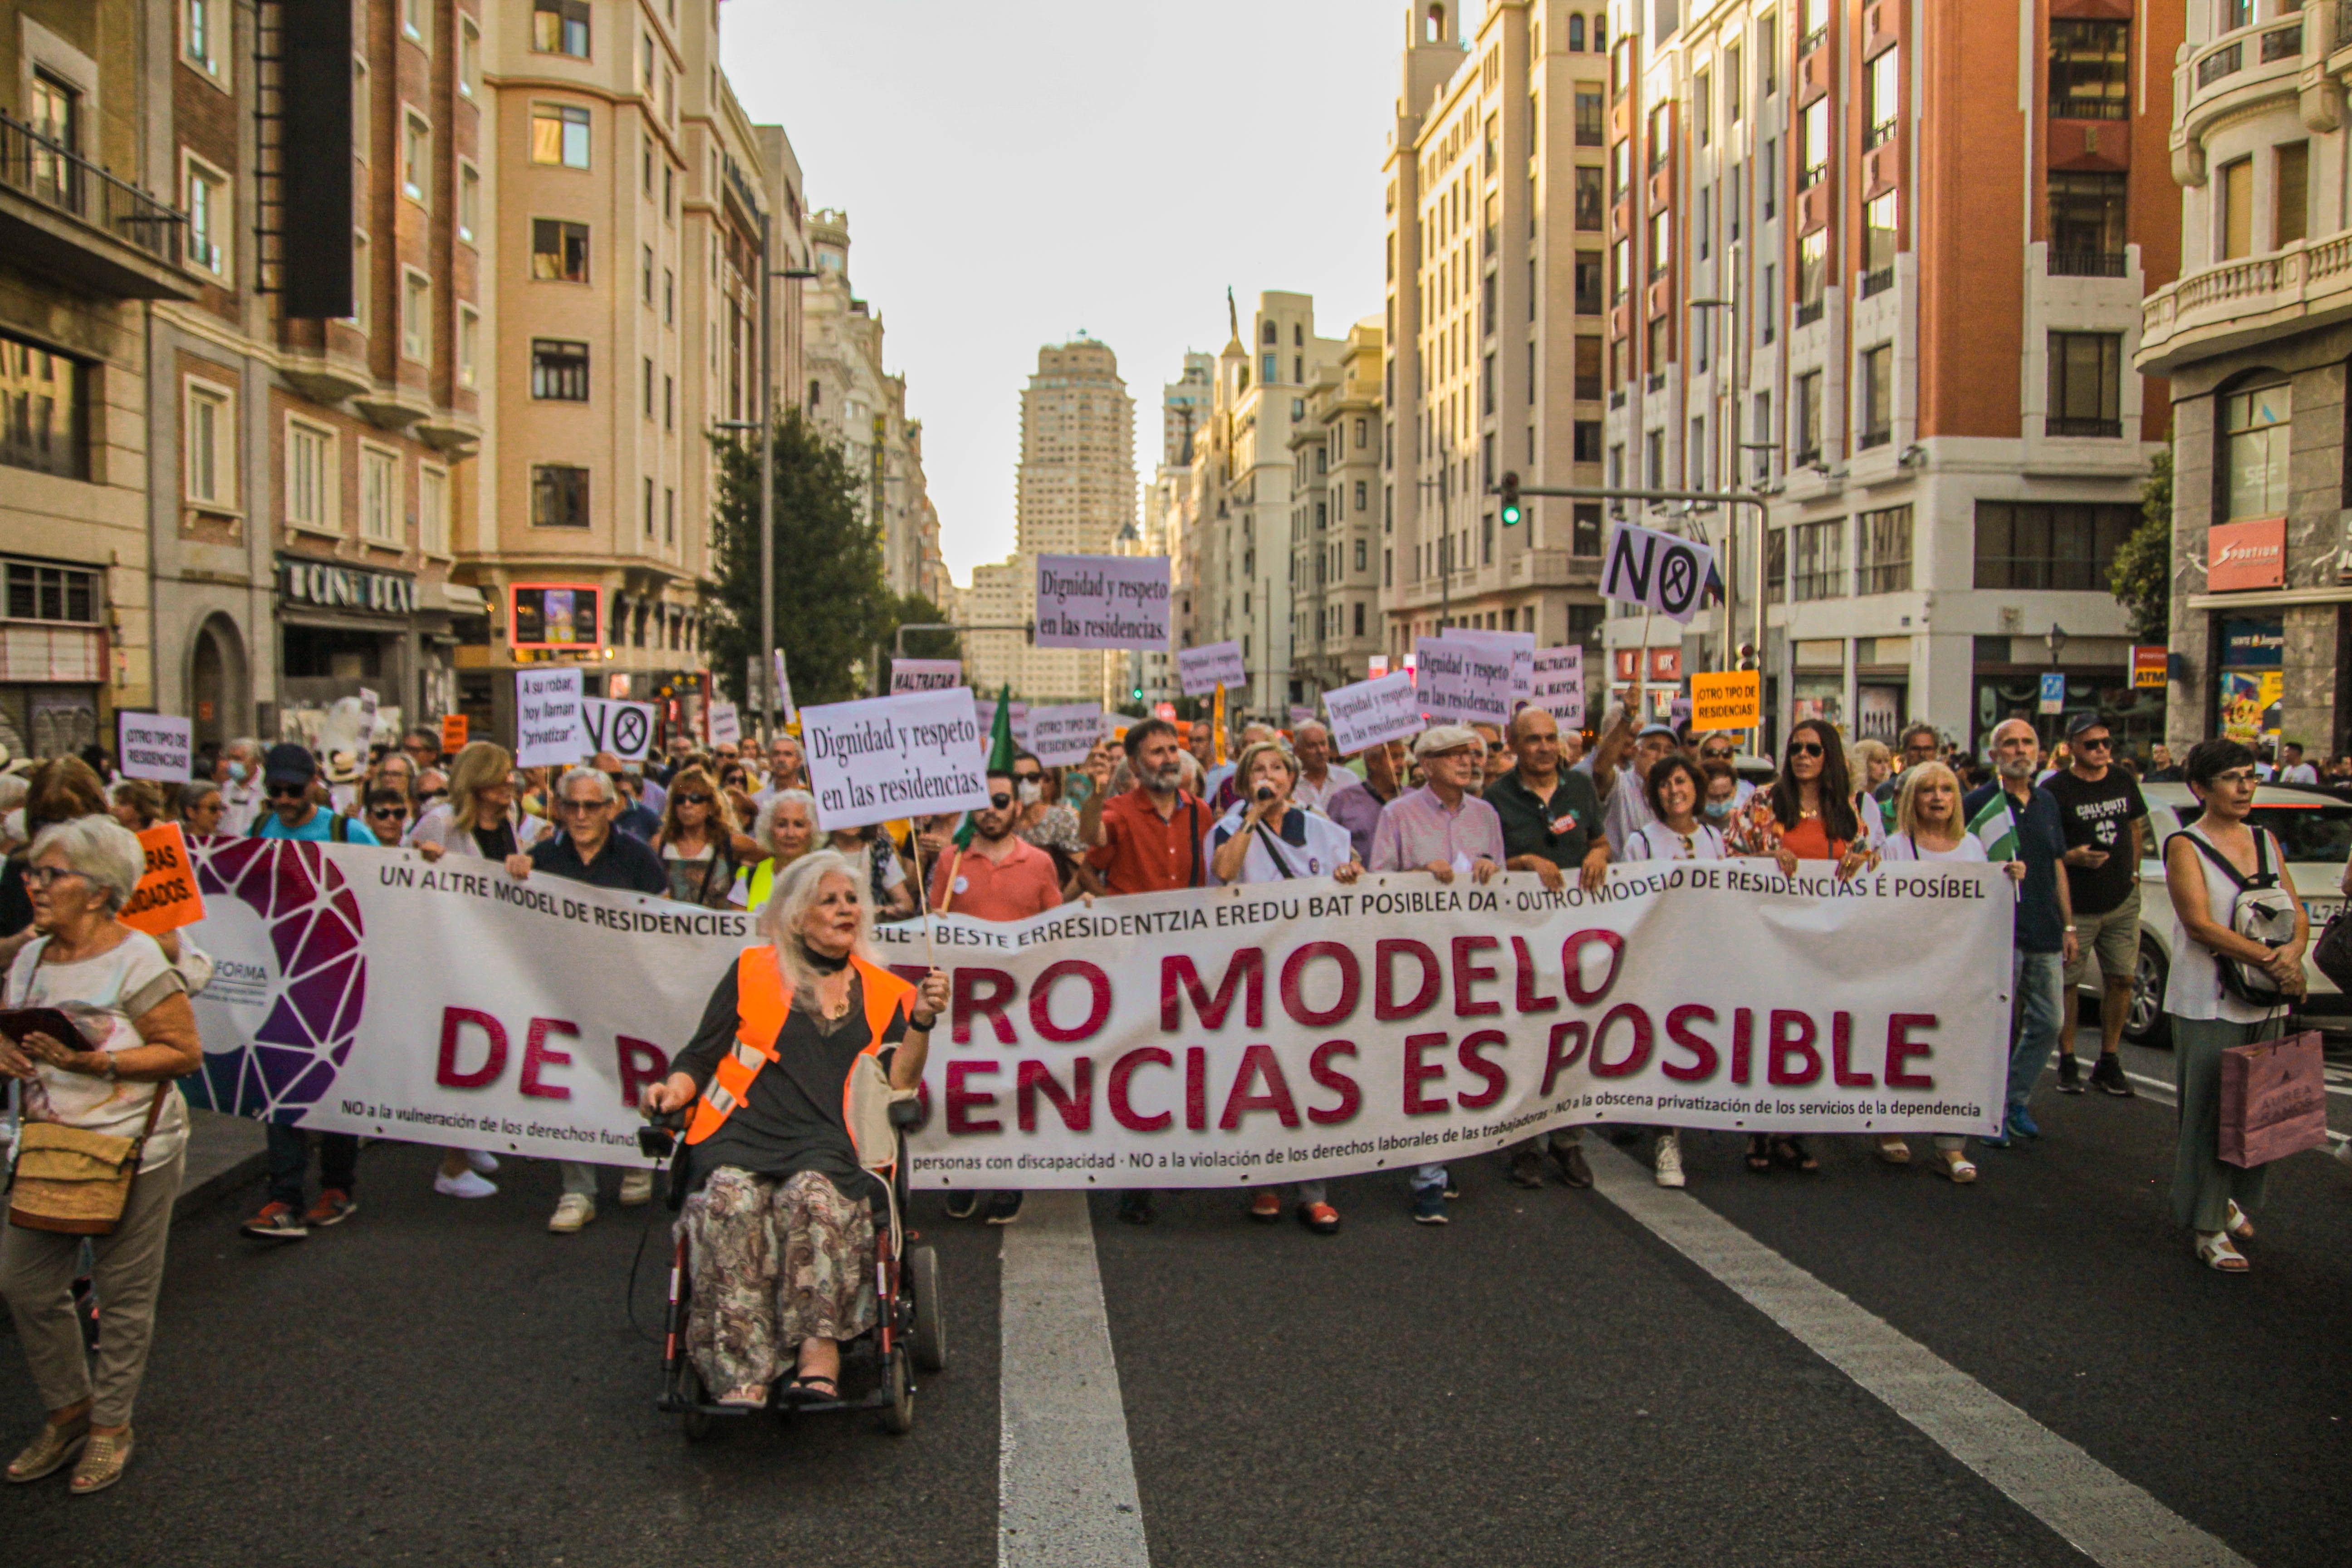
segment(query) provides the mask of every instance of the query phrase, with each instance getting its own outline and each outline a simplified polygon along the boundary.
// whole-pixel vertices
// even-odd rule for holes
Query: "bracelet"
[[[927,1019],[919,1015],[910,1014],[908,1021],[909,1030],[915,1032],[928,1032],[934,1027],[939,1020],[936,1015]]]

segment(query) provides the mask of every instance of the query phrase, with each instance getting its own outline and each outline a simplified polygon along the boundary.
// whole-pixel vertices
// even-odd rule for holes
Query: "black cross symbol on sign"
[[[649,720],[644,712],[635,707],[618,709],[612,721],[612,748],[618,755],[630,756],[645,751],[649,738]]]
[[[1668,546],[1660,565],[1659,595],[1661,608],[1671,614],[1679,613],[1692,605],[1698,591],[1698,574],[1696,555],[1686,547]]]

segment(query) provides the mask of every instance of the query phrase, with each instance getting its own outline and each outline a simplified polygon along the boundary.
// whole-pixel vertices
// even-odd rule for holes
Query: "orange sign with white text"
[[[2209,589],[2218,592],[2284,586],[2284,517],[2244,521],[2212,526],[2209,531]]]
[[[180,825],[166,823],[137,834],[146,857],[147,870],[118,916],[125,924],[152,936],[201,921],[205,915],[204,900],[196,884]]]

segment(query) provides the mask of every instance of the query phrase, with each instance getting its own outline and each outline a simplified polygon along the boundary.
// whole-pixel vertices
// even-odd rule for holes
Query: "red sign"
[[[1619,648],[1614,651],[1616,679],[1630,681],[1638,679],[1641,649],[1636,648]]]
[[[2135,689],[2164,689],[2168,682],[2168,650],[2164,646],[2134,645],[2131,650],[2132,684]]]
[[[2214,526],[2209,530],[2209,588],[2217,592],[2284,586],[2285,521],[2283,517],[2239,521]]]
[[[1657,681],[1675,681],[1681,679],[1680,647],[1654,647],[1650,650],[1649,679]]]

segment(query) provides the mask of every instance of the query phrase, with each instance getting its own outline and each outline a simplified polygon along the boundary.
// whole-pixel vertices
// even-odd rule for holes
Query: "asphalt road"
[[[2069,1540],[1602,1193],[1511,1188],[1491,1158],[1457,1166],[1463,1195],[1446,1229],[1413,1226],[1398,1176],[1334,1183],[1347,1226],[1333,1239],[1247,1223],[1233,1193],[1169,1194],[1150,1228],[1123,1226],[1095,1198],[1094,1247],[1150,1559],[1158,1565],[1607,1563],[2053,1564],[2084,1560]],[[230,1206],[178,1227],[131,1477],[109,1495],[73,1502],[59,1480],[0,1492],[0,1561],[30,1564],[664,1563],[986,1564],[998,1562],[1000,1245],[1021,1237],[942,1218],[935,1198],[919,1199],[914,1223],[942,1252],[954,1363],[922,1389],[914,1434],[893,1439],[864,1415],[743,1421],[694,1447],[653,1406],[658,1352],[627,1322],[624,1288],[650,1210],[613,1208],[578,1237],[541,1229],[557,1191],[551,1166],[510,1165],[497,1199],[460,1205],[428,1193],[432,1151],[384,1143],[363,1154],[360,1215],[302,1244],[266,1250],[237,1237]],[[1861,1307],[2192,1526],[2262,1568],[2340,1563],[2352,1533],[2352,1361],[2336,1349],[2352,1313],[2352,1167],[2310,1153],[2277,1167],[2251,1277],[2228,1279],[2196,1266],[2166,1210],[2172,1114],[2159,1099],[2061,1098],[2044,1087],[2039,1144],[1980,1156],[1982,1181],[1958,1191],[1916,1165],[1885,1167],[1856,1140],[1819,1140],[1821,1175],[1748,1175],[1730,1135],[1687,1136],[1691,1203]],[[18,1354],[0,1331],[0,1401],[12,1447],[37,1410]],[[637,1287],[639,1321],[656,1326],[663,1242],[656,1229]]]

